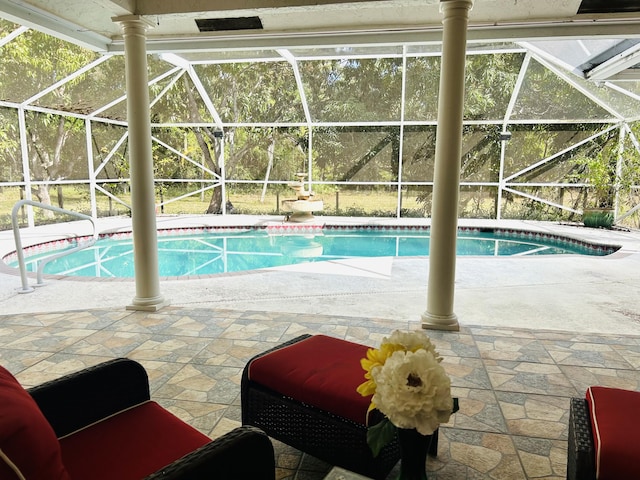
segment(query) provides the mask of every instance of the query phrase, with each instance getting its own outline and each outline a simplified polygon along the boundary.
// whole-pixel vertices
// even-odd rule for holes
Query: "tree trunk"
[[[70,132],[66,131],[65,118],[61,116],[58,119],[53,155],[51,155],[48,151],[40,149],[40,140],[34,130],[28,130],[33,150],[33,155],[31,163],[41,180],[46,181],[52,181],[57,170],[57,179],[65,178],[59,172],[62,161],[62,150]],[[41,203],[51,206],[51,199],[47,184],[42,184],[38,186],[38,198]],[[54,213],[49,210],[43,210],[45,218],[50,219],[54,218]],[[62,209],[62,195],[60,189],[58,192],[58,202]]]
[[[216,175],[220,175],[221,170],[216,159],[214,159],[200,127],[197,127],[193,129],[197,142],[203,154],[205,165],[211,165]],[[202,123],[196,102],[187,76],[183,76],[190,119],[193,123]],[[222,190],[220,185],[214,187],[211,199],[205,214],[218,214],[222,213]]]
[[[46,205],[51,205],[51,200],[48,186],[44,184],[40,184],[37,188],[37,196],[40,202]],[[46,209],[42,209],[45,218],[50,219],[54,218],[54,213],[50,210]]]
[[[62,187],[63,186],[59,185],[57,187],[57,201],[59,208],[64,208],[64,200]]]
[[[222,195],[222,190],[220,186],[214,188],[207,210],[206,209],[205,214],[222,214],[222,204],[223,200]],[[215,173],[219,175],[221,172],[219,168],[215,168]]]

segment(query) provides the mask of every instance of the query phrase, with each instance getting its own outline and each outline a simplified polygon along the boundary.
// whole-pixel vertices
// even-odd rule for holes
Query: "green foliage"
[[[20,157],[20,147],[18,127],[18,117],[16,111],[6,108],[0,108],[0,181],[18,181],[22,180],[22,171]]]
[[[589,188],[594,192],[595,199],[594,206],[602,208],[611,207],[615,191],[616,173],[616,159],[606,150],[602,150],[591,156],[582,156],[578,158],[576,163],[586,169],[586,181],[591,184]]]
[[[640,153],[637,146],[628,140],[620,146],[618,131],[612,131],[592,143],[589,147],[582,150],[574,159],[577,168],[573,178],[589,183],[589,190],[592,194],[591,206],[601,208],[609,208],[613,207],[615,196],[619,194],[627,195],[635,185],[640,184]]]
[[[509,219],[517,219],[541,221],[571,221],[575,220],[575,214],[569,211],[561,209],[555,206],[543,203],[529,198],[509,194],[503,196],[503,203],[502,218]],[[548,188],[534,189],[533,194],[542,198],[549,196]]]
[[[400,97],[402,74],[402,60],[395,58],[378,58],[376,59],[348,59],[301,61],[299,65],[310,110],[314,121],[327,122],[398,120],[400,113]]]
[[[251,196],[267,181],[269,193],[292,194],[287,185],[298,171],[310,171],[315,194],[328,196],[324,214],[396,216],[398,182],[402,182],[401,216],[429,216],[434,165],[440,58],[436,55],[399,57],[310,59],[297,62],[303,85],[298,84],[291,64],[285,60],[261,62],[236,61],[210,65],[198,64],[193,67],[212,103],[204,102],[189,72],[178,71],[158,82],[152,80],[174,67],[157,56],[148,56],[152,110],[153,152],[157,191],[165,199],[185,195],[187,186],[197,189],[212,185],[224,165],[228,192]],[[464,117],[475,122],[464,127],[460,181],[471,186],[461,188],[460,216],[493,219],[497,213],[497,183],[510,175],[509,186],[520,183],[592,184],[596,191],[601,176],[605,197],[624,193],[623,208],[630,209],[639,200],[637,147],[626,137],[622,164],[617,163],[616,132],[545,162],[541,161],[603,128],[602,124],[557,124],[558,119],[580,118],[607,119],[602,108],[533,59],[513,111],[512,140],[503,145],[498,136],[525,56],[521,53],[467,55]],[[5,101],[22,102],[98,58],[97,54],[35,31],[28,31],[0,48],[0,94]],[[46,201],[55,182],[89,179],[85,119],[31,110],[26,106],[26,132],[31,179],[37,181],[32,192]],[[36,105],[85,115],[125,94],[124,57],[117,55],[32,102]],[[99,187],[118,198],[110,200],[101,190],[99,210],[112,212],[128,201],[129,162],[125,126],[103,122],[91,120],[92,159]],[[23,182],[17,110],[2,107],[0,111],[0,182]],[[514,198],[504,189],[504,215],[543,219],[566,218],[569,213],[528,198]],[[219,213],[223,202],[221,188],[212,188],[183,210]],[[566,195],[541,189],[519,189],[572,209],[579,208],[587,195]],[[251,201],[239,202],[228,194],[237,212],[278,213],[277,205]],[[98,114],[105,119],[126,120],[126,105],[121,102]],[[65,204],[87,209],[88,189],[81,200],[64,188]],[[18,27],[8,22],[0,22],[0,31],[6,34]],[[310,119],[303,108],[301,87],[308,103]],[[333,205],[333,196],[338,188],[343,197]],[[536,119],[554,119],[545,125],[535,125]],[[167,210],[179,210],[184,207],[171,203]],[[401,113],[402,92],[405,96],[404,117]],[[492,120],[492,125],[479,125],[482,120]],[[505,163],[499,162],[505,146]],[[366,123],[386,121],[385,126]],[[224,137],[215,136],[223,127]],[[639,135],[637,123],[631,127]],[[352,193],[352,204],[345,200]]]
[[[517,100],[514,106],[513,119],[518,120],[546,122],[547,121],[568,120],[580,118],[585,119],[593,119],[610,118],[610,113],[605,110],[563,79],[532,58],[528,68]]]
[[[369,427],[367,431],[367,442],[372,452],[373,457],[377,457],[384,446],[391,442],[395,436],[398,428],[385,416],[382,421],[373,426]]]
[[[464,118],[469,119],[502,119],[506,110],[515,86],[518,74],[524,57],[524,53],[508,54],[472,55],[468,56],[465,68],[465,107]]]
[[[405,102],[405,118],[409,120],[436,120],[439,88],[440,64],[440,58],[436,56],[431,56],[427,57],[419,57],[407,59],[406,85]]]
[[[96,54],[51,36],[30,29],[5,45],[0,50],[2,61],[0,65],[0,98],[21,102],[74,72],[95,58]],[[64,95],[65,89],[61,88],[57,90],[59,96]]]
[[[589,211],[585,210],[583,214],[582,221],[586,227],[595,228],[605,228],[610,229],[615,222],[613,211],[608,209],[606,210],[599,210]]]

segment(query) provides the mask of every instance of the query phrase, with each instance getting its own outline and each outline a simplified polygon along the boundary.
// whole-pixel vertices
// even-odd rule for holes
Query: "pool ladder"
[[[53,212],[65,214],[79,218],[83,220],[89,220],[93,227],[92,239],[71,249],[48,256],[44,258],[38,263],[37,274],[37,280],[35,286],[41,286],[45,284],[43,280],[43,271],[46,265],[51,261],[89,247],[96,243],[98,235],[94,218],[87,215],[34,201],[30,200],[20,200],[14,206],[12,210],[12,223],[17,256],[20,271],[22,287],[18,289],[18,293],[29,293],[34,291],[34,288],[29,286],[28,282],[26,266],[18,222],[18,213],[22,206],[27,205],[53,211]]]

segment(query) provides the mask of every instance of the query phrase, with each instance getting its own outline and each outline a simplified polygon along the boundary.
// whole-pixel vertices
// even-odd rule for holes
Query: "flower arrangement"
[[[367,433],[367,441],[372,450],[373,455],[377,456],[380,451],[395,435],[397,428],[417,430],[421,435],[431,435],[443,423],[448,422],[450,415],[458,410],[457,399],[452,398],[450,390],[450,380],[440,362],[442,360],[428,336],[423,331],[407,332],[396,331],[388,338],[384,337],[379,349],[368,349],[366,358],[361,360],[366,381],[356,389],[363,396],[373,395],[369,410],[377,409],[386,416],[381,422],[370,428]]]

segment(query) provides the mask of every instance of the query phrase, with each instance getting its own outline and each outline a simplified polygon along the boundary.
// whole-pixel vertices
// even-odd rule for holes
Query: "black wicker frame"
[[[32,388],[28,390],[59,438],[150,399],[148,377],[146,371],[139,363],[129,359],[119,358],[59,378]],[[241,426],[179,459],[144,480],[194,480],[203,479],[235,480],[246,478],[261,480],[275,480],[275,461],[272,443],[266,434],[255,427]]]
[[[31,388],[27,390],[36,402],[58,437],[62,437],[91,424],[146,401],[150,399],[148,376],[141,364],[130,359],[120,358],[104,362],[92,367],[81,370]]]
[[[320,409],[279,393],[250,380],[248,376],[249,365],[254,360],[276,350],[293,344],[310,337],[310,335],[302,335],[253,357],[244,368],[241,383],[242,424],[253,425],[265,431],[269,436],[326,462],[375,479],[385,479],[400,458],[400,448],[396,438],[383,448],[377,457],[373,457],[366,440],[367,426]],[[374,410],[370,415],[370,425],[374,425],[384,418],[380,412]],[[429,453],[433,455],[437,454],[437,430],[432,439]]]
[[[570,409],[568,439],[567,466],[567,480],[596,480],[595,459],[595,453],[588,404],[586,399],[574,397],[570,399]]]
[[[270,439],[263,431],[251,426],[240,426],[151,475],[143,480],[237,480],[241,479],[264,480],[275,480],[275,462],[273,446]]]

